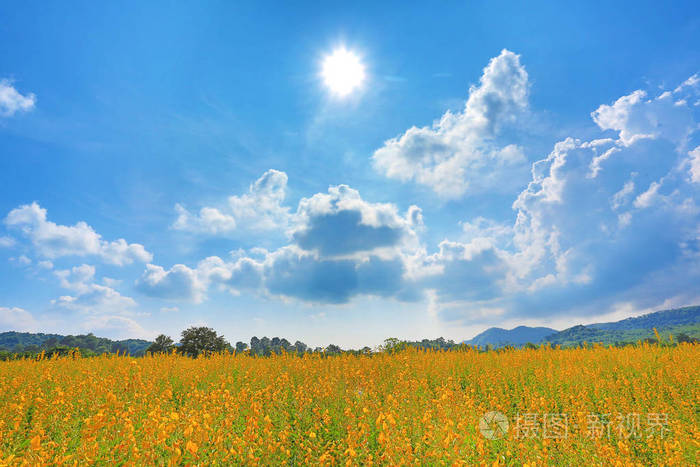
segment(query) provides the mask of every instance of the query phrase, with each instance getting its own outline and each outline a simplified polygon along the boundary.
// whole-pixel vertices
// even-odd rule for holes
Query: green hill
[[[578,325],[545,337],[542,342],[548,342],[554,345],[570,346],[586,343],[600,342],[604,344],[628,343],[648,339],[655,339],[654,327],[655,327],[663,339],[668,339],[670,334],[676,337],[683,334],[691,338],[700,338],[700,306],[687,307],[660,311],[611,323],[598,323],[587,325]]]
[[[579,345],[585,342],[589,343],[618,344],[632,343],[647,339],[655,339],[654,327],[666,341],[671,333],[675,339],[679,337],[700,339],[700,306],[691,306],[686,307],[659,311],[615,322],[599,323],[584,325],[579,325],[560,331],[544,327],[534,327],[520,326],[510,330],[499,328],[491,328],[463,343],[485,347],[489,345],[495,348],[510,346],[520,347],[527,343],[542,344],[547,342],[553,345],[572,346]]]
[[[524,345],[529,342],[534,343],[542,341],[545,337],[558,332],[554,329],[545,327],[537,327],[519,326],[511,330],[508,330],[496,327],[488,329],[464,343],[483,347],[490,345],[497,348],[509,345],[518,347]]]
[[[137,356],[144,354],[151,342],[140,339],[112,340],[95,336],[91,333],[84,335],[67,335],[19,332],[11,331],[0,333],[0,350],[16,353],[38,353],[42,350],[49,351],[56,348],[77,348],[97,354],[117,352],[126,353]]]

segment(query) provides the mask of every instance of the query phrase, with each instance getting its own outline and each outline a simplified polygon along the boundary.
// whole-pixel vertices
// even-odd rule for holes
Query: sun
[[[341,97],[345,97],[360,86],[365,78],[365,68],[356,54],[343,48],[338,48],[332,54],[325,57],[323,62],[321,75],[322,75],[324,83],[334,95]]]

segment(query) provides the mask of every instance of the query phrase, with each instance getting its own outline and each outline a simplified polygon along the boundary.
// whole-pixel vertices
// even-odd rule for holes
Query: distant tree
[[[400,339],[394,338],[388,338],[384,340],[383,350],[389,353],[393,352],[397,350],[401,343]]]
[[[235,345],[235,349],[237,353],[241,353],[247,350],[248,346],[249,345],[244,342],[238,341]]]
[[[260,339],[260,350],[261,348],[260,354],[265,356],[269,356],[272,352],[271,347],[272,347],[272,343],[270,339],[266,336]]]
[[[46,349],[54,347],[59,344],[59,339],[55,337],[52,337],[48,339],[42,344],[42,347]]]
[[[30,345],[29,345],[24,348],[24,352],[26,352],[32,354],[36,354],[41,352],[41,348],[37,345],[34,344]]]
[[[180,343],[179,351],[187,355],[194,357],[204,353],[205,354],[230,350],[231,346],[223,337],[218,335],[212,328],[204,327],[191,327],[186,330],[182,331],[182,336]]]
[[[255,336],[253,336],[250,341],[250,346],[251,354],[256,355],[262,355],[262,353],[260,350],[260,339]]]
[[[699,341],[697,338],[689,336],[688,334],[682,332],[677,334],[675,340],[679,343],[698,343]]]
[[[325,353],[329,355],[338,355],[342,353],[343,351],[339,346],[332,344],[325,348]]]
[[[297,353],[301,355],[308,351],[308,346],[304,343],[300,341],[296,341],[294,345],[294,349]]]
[[[174,345],[172,338],[161,333],[155,340],[146,350],[146,352],[155,353],[169,353],[172,349]]]

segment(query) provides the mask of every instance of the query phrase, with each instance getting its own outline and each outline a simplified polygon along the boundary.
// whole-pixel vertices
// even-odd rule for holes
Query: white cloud
[[[16,241],[14,238],[6,236],[2,236],[1,238],[0,236],[0,248],[10,248],[16,245]]]
[[[235,230],[236,224],[235,218],[230,215],[224,214],[216,208],[205,207],[201,208],[198,215],[193,215],[180,204],[176,204],[175,208],[179,216],[173,226],[177,230],[183,230],[195,232],[214,234],[229,232]]]
[[[81,221],[72,226],[59,225],[47,220],[47,211],[35,203],[24,205],[10,211],[3,222],[9,227],[19,229],[22,234],[31,241],[38,254],[49,259],[54,259],[65,256],[83,256],[94,255],[99,257],[105,262],[120,266],[133,263],[134,261],[145,262],[152,260],[152,254],[145,250],[143,246],[135,243],[129,244],[123,239],[110,242],[106,241],[86,223]]]
[[[156,333],[145,329],[137,322],[133,319],[129,317],[117,315],[93,315],[85,318],[81,325],[83,332],[92,332],[100,336],[105,336],[117,339],[137,338],[144,339],[153,339],[156,335]]]
[[[602,163],[608,159],[614,154],[620,151],[620,148],[616,146],[608,148],[601,154],[594,157],[589,165],[590,171],[588,175],[589,178],[593,178],[597,177],[599,173],[602,169]]]
[[[633,203],[636,208],[648,208],[659,198],[658,191],[660,187],[660,183],[655,181],[651,183],[648,189],[644,192],[637,196]]]
[[[571,138],[559,142],[547,157],[533,164],[531,182],[513,204],[516,220],[511,230],[481,218],[463,224],[468,243],[442,241],[439,253],[424,257],[424,264],[434,266],[421,283],[432,295],[431,312],[444,319],[461,319],[472,323],[479,310],[497,308],[505,310],[505,318],[550,316],[598,314],[619,302],[634,303],[636,307],[662,307],[670,297],[676,304],[691,304],[697,297],[694,284],[700,281],[697,259],[700,255],[700,207],[696,205],[697,188],[692,186],[692,165],[697,153],[683,149],[699,126],[683,101],[672,102],[668,93],[650,101],[637,92],[593,114],[602,129],[616,129],[619,133],[619,139],[598,139],[586,142]]]
[[[179,263],[168,270],[160,266],[149,264],[135,286],[144,294],[168,299],[192,301],[198,303],[205,299],[207,290],[213,285],[236,295],[244,290],[270,295],[316,302],[342,303],[359,294],[387,296],[410,295],[404,288],[403,276],[405,271],[402,251],[415,249],[418,243],[415,229],[422,227],[422,211],[416,206],[410,206],[405,215],[401,215],[395,205],[387,203],[370,203],[362,199],[358,191],[344,185],[329,187],[328,192],[302,199],[290,221],[291,244],[271,252],[258,248],[235,252],[233,261],[227,261],[215,256],[200,261],[195,269]]]
[[[34,332],[37,330],[38,322],[30,313],[23,309],[15,307],[12,308],[0,307],[0,331]]]
[[[10,117],[19,112],[26,112],[31,110],[34,108],[36,101],[36,96],[32,93],[24,95],[20,94],[14,87],[11,81],[4,79],[0,81],[0,116],[5,117]]]
[[[94,314],[105,314],[109,313],[122,314],[129,314],[137,304],[132,298],[122,295],[117,291],[109,287],[93,283],[88,285],[75,296],[62,296],[51,302],[58,307]]]
[[[72,290],[79,291],[87,290],[87,285],[94,280],[95,272],[95,267],[91,265],[83,264],[82,265],[73,267],[71,270],[57,270],[53,272],[60,280],[61,287]]]
[[[699,256],[700,208],[696,205],[697,187],[689,183],[687,167],[692,171],[697,152],[682,150],[697,124],[687,121],[686,105],[663,95],[651,100],[633,94],[593,114],[602,129],[616,129],[616,138],[599,138],[586,141],[570,138],[558,142],[546,157],[532,164],[529,184],[512,202],[513,220],[507,221],[477,217],[461,223],[462,231],[457,240],[443,240],[431,254],[419,241],[423,228],[422,211],[414,205],[403,213],[392,203],[373,203],[363,199],[358,191],[345,185],[331,186],[326,192],[303,198],[288,219],[289,244],[275,250],[254,249],[236,252],[229,260],[210,256],[193,268],[178,264],[169,270],[150,264],[138,285],[144,293],[164,297],[202,301],[213,286],[233,292],[246,291],[281,299],[317,303],[343,304],[361,296],[376,296],[409,301],[424,298],[431,312],[442,319],[459,320],[513,319],[527,314],[534,318],[574,312],[583,317],[622,302],[633,302],[645,307],[658,305],[671,296],[680,304],[700,278]],[[490,114],[490,118],[473,119],[488,139],[509,117],[498,123],[497,110],[485,111],[480,88],[473,88],[464,114]],[[493,88],[484,78],[480,87]],[[432,136],[445,136],[431,128]]]
[[[32,260],[28,257],[25,255],[21,255],[17,258],[17,262],[22,265],[26,266],[31,264],[32,262]]]
[[[674,93],[678,93],[683,91],[685,87],[686,88],[691,87],[696,87],[699,83],[700,85],[700,76],[696,73],[690,77],[680,85],[674,90]]]
[[[439,195],[446,198],[458,198],[467,193],[498,190],[511,186],[526,176],[526,160],[521,148],[513,144],[497,144],[495,138],[503,126],[514,123],[517,117],[527,109],[529,86],[527,73],[521,63],[518,55],[504,49],[500,55],[492,59],[483,72],[479,85],[470,87],[469,97],[462,112],[454,113],[448,111],[432,127],[410,128],[403,135],[386,141],[383,147],[374,152],[373,161],[375,169],[389,177],[404,181],[413,180],[432,189]]]
[[[171,300],[187,301],[199,303],[206,299],[206,293],[211,284],[216,284],[237,295],[239,288],[253,290],[259,287],[262,275],[262,265],[259,261],[246,257],[240,257],[232,262],[227,262],[216,256],[206,258],[199,262],[195,269],[182,264],[177,264],[166,270],[159,265],[148,264],[145,271],[136,283],[137,290],[146,295]]]
[[[478,238],[506,239],[513,234],[512,226],[505,223],[497,222],[493,220],[478,216],[470,222],[466,221],[461,223],[462,229],[467,240],[471,241]]]
[[[635,188],[634,180],[630,180],[625,183],[622,189],[615,193],[612,198],[611,203],[612,208],[616,210],[625,204],[633,193]]]
[[[95,283],[95,266],[83,264],[74,267],[69,270],[57,270],[53,273],[59,278],[61,287],[73,291],[75,295],[66,295],[52,301],[57,307],[94,315],[95,314],[130,314],[137,304],[132,298],[122,295],[116,290],[108,285],[102,285]]]
[[[692,112],[683,101],[674,101],[672,93],[666,92],[653,99],[646,99],[646,92],[638,90],[628,95],[621,97],[611,105],[602,105],[590,115],[601,129],[618,131],[620,142],[625,146],[629,146],[641,139],[654,139],[662,137],[671,141],[680,147],[684,145],[689,135],[697,126],[693,121]]]
[[[178,216],[173,225],[173,229],[215,235],[230,233],[236,230],[259,231],[279,229],[283,230],[287,225],[290,217],[289,208],[282,205],[286,195],[287,175],[283,172],[271,169],[266,172],[249,187],[248,193],[238,196],[229,196],[227,205],[219,207],[202,207],[198,214],[192,214],[180,204],[175,205]]]
[[[136,286],[138,290],[147,295],[160,298],[179,300],[188,300],[197,303],[202,302],[208,284],[198,277],[196,270],[190,268],[181,264],[177,264],[167,271],[163,267],[152,264],[147,264],[146,269],[140,278],[136,281]]]
[[[689,152],[690,157],[689,160],[689,171],[692,182],[696,183],[700,183],[700,145],[693,150]]]
[[[358,191],[344,185],[330,186],[327,193],[318,193],[311,197],[300,200],[294,219],[294,227],[292,231],[292,237],[297,245],[304,250],[317,252],[324,257],[344,256],[381,250],[389,251],[418,241],[413,228],[422,225],[422,212],[417,206],[411,206],[405,217],[400,215],[395,205],[388,203],[370,203],[362,199]]]
[[[178,307],[161,307],[160,310],[161,313],[173,313],[178,312],[180,311]]]

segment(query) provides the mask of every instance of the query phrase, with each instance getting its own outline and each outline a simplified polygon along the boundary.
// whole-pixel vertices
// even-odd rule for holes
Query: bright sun
[[[323,62],[322,71],[322,76],[325,84],[330,90],[334,94],[340,97],[346,96],[361,85],[365,77],[365,68],[356,54],[343,48],[335,50],[331,55],[326,56]]]

